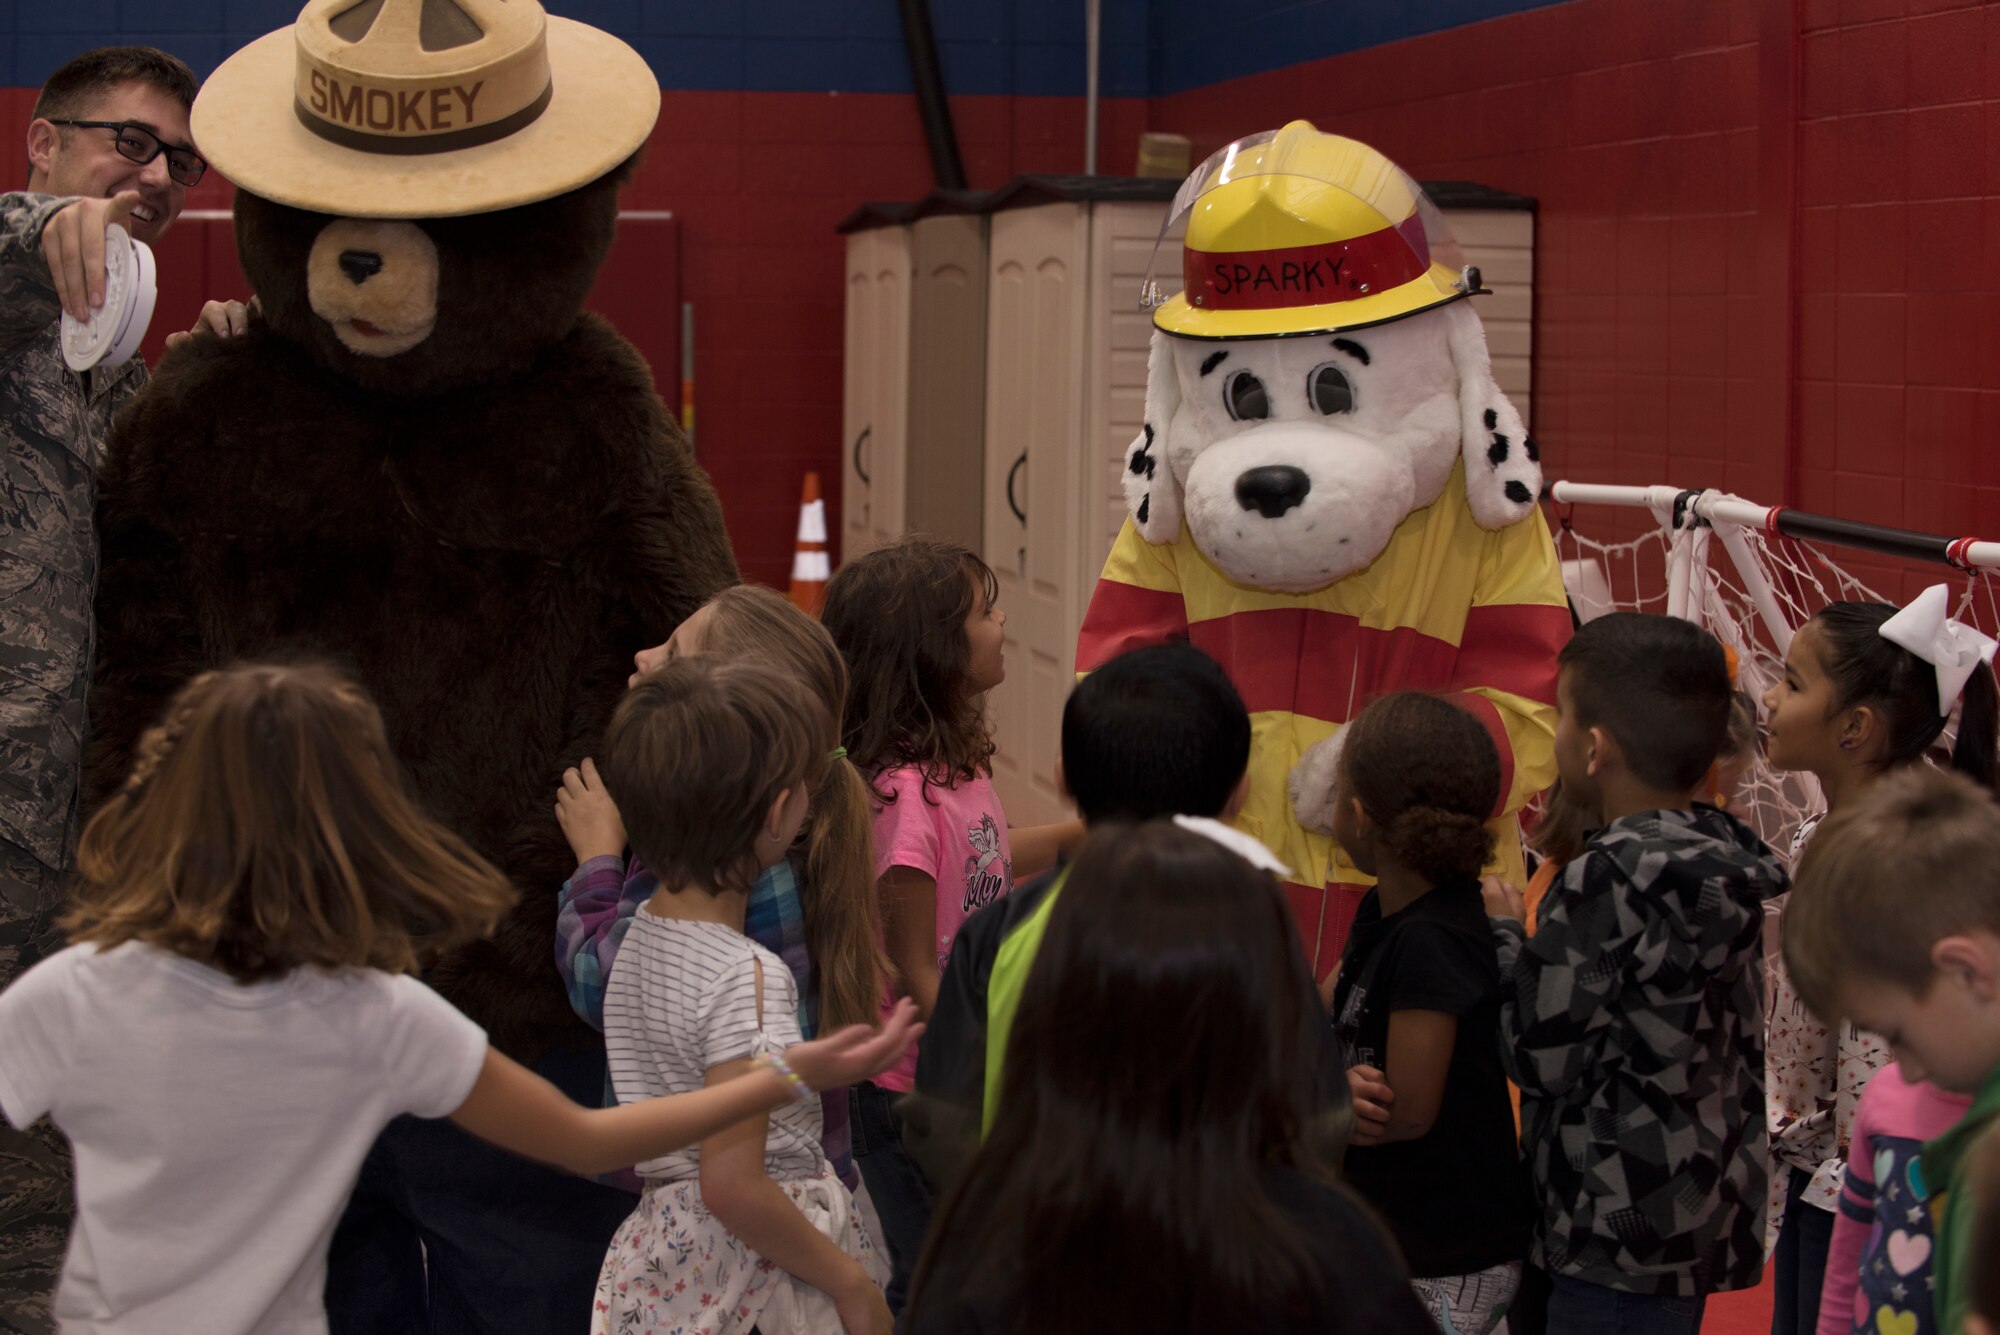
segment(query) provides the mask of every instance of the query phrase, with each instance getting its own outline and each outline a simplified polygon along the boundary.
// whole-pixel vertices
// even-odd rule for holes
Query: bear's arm
[[[552,811],[562,769],[601,752],[603,735],[639,649],[659,643],[714,593],[739,581],[718,496],[654,392],[638,355],[588,317],[579,335],[571,397],[590,406],[578,419],[587,432],[571,457],[583,475],[611,480],[607,503],[593,529],[588,553],[575,563],[577,596],[590,602],[585,618],[595,629],[591,647],[568,686],[562,714],[564,738],[551,772],[525,787],[509,832],[504,860],[524,898],[489,941],[476,943],[439,966],[437,985],[488,1028],[497,1047],[529,1060],[550,1048],[591,1038],[563,1005],[557,1025],[548,1007],[504,982],[508,978],[546,984],[560,1000],[554,932],[560,886],[577,865]]]
[[[214,421],[206,406],[228,377],[219,348],[195,347],[166,358],[147,386],[115,419],[99,481],[96,512],[101,561],[96,599],[96,646],[89,700],[90,735],[82,782],[82,808],[86,816],[123,784],[139,734],[158,719],[169,699],[188,678],[207,667],[196,606],[187,587],[185,537],[169,527],[182,510],[164,494],[169,469],[221,467],[210,452]]]

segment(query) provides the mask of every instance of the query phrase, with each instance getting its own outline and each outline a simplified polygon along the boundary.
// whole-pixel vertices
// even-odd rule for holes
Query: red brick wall
[[[1198,152],[1297,115],[1377,145],[1418,177],[1463,177],[1539,199],[1534,428],[1551,478],[1729,488],[1753,499],[1925,531],[2000,537],[2000,451],[1983,446],[2000,428],[2000,7],[1939,0],[1578,0],[1168,97],[1157,102],[1153,127],[1190,134]],[[1844,553],[1842,563],[1882,580],[1885,594],[1938,576]],[[1578,523],[1625,532],[1614,516],[1592,511]]]

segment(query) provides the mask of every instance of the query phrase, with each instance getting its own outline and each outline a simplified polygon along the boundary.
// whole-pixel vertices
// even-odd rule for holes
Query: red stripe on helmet
[[[1387,291],[1424,275],[1429,264],[1398,228],[1390,227],[1343,241],[1257,251],[1207,252],[1189,248],[1183,250],[1183,274],[1187,301],[1198,309],[1215,311],[1254,310],[1333,304]]]

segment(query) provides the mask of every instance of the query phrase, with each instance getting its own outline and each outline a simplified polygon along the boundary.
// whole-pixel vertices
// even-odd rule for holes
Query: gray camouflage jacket
[[[1541,1210],[1531,1260],[1548,1271],[1627,1292],[1685,1297],[1754,1286],[1762,1273],[1768,1154],[1764,1105],[1762,938],[1764,904],[1789,887],[1784,864],[1741,821],[1711,806],[1627,815],[1596,832],[1543,898],[1536,935],[1522,943],[1519,924],[1499,919],[1501,964],[1511,983],[1503,1002],[1504,1057],[1522,1093],[1522,1145],[1531,1162]]]
[[[59,307],[40,248],[41,231],[50,217],[71,199],[24,193],[0,193],[0,447],[5,463],[4,493],[0,493],[0,838],[31,853],[53,870],[65,871],[74,845],[75,801],[86,723],[85,704],[93,646],[92,606],[99,562],[94,510],[96,476],[114,413],[142,389],[148,373],[138,357],[115,370],[77,375],[66,367],[59,348]]]

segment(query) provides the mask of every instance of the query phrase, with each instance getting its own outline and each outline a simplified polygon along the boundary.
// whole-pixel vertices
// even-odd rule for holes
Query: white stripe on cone
[[[802,505],[797,541],[801,543],[825,543],[828,538],[825,517],[825,508],[823,500],[815,500]]]
[[[830,565],[828,554],[823,551],[798,551],[795,556],[790,578],[795,582],[824,582],[830,579]]]

